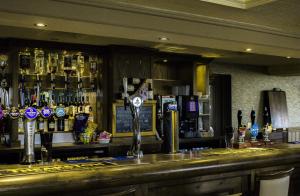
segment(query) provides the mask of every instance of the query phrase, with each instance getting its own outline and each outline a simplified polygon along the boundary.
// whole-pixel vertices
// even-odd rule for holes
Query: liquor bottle
[[[29,74],[29,70],[31,65],[31,56],[30,51],[26,50],[19,52],[19,64],[21,72],[21,74]]]
[[[58,68],[58,53],[49,53],[48,56],[49,68],[48,73],[51,72],[49,73],[55,74],[57,72]]]
[[[45,63],[44,55],[44,51],[39,49],[35,49],[34,52],[34,56],[35,72],[37,74],[45,74],[45,70],[44,61]]]
[[[90,108],[91,106],[89,102],[89,96],[86,96],[85,102],[84,105],[84,112],[88,114],[90,113]]]
[[[94,122],[94,116],[93,111],[91,106],[89,106],[89,111],[88,115],[89,113],[88,121],[90,122]]]
[[[78,113],[84,113],[84,104],[83,106],[84,101],[84,97],[80,98],[82,99],[78,98],[80,99],[77,105],[77,109],[78,107],[77,111],[78,109]]]
[[[69,131],[73,131],[74,122],[75,120],[75,116],[77,112],[76,102],[75,101],[76,97],[74,97],[70,103],[69,106],[69,123],[68,121],[69,125]]]
[[[68,100],[68,96],[66,97],[67,99],[63,104],[65,109],[64,124],[64,131],[67,132],[69,131],[69,107]]]

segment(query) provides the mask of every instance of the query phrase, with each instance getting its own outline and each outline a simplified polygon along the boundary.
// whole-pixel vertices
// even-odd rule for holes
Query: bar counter
[[[291,189],[291,195],[296,192],[297,187],[292,185],[299,183],[298,172],[298,166],[300,166],[300,145],[289,145],[285,144],[275,148],[222,149],[213,149],[174,154],[155,154],[145,155],[139,160],[128,157],[88,159],[83,162],[77,161],[71,162],[56,162],[50,165],[40,165],[38,164],[30,166],[20,165],[0,165],[0,195],[58,195],[107,195],[176,195],[217,194],[226,193],[228,194],[240,192],[248,194],[254,189],[255,173],[277,170],[289,166],[295,167],[296,169],[292,178]]]

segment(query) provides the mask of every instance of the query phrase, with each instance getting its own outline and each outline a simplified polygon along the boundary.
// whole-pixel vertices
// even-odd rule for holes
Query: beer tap
[[[251,133],[251,140],[252,142],[256,142],[256,138],[258,134],[259,128],[257,123],[255,123],[255,119],[256,115],[255,111],[252,109],[250,114],[251,122],[250,135]]]
[[[53,112],[51,108],[50,108],[46,105],[45,104],[41,110],[40,114],[44,121],[45,121],[45,125],[44,130],[40,132],[41,144],[41,158],[42,162],[51,162],[52,160],[52,144],[53,134],[48,128],[48,120],[51,116],[52,118]]]
[[[123,78],[124,96],[124,102],[125,110],[128,104],[132,115],[132,119],[133,139],[131,147],[127,154],[127,155],[132,156],[139,158],[143,156],[143,153],[140,148],[141,146],[141,137],[140,118],[140,114],[141,108],[144,102],[147,98],[148,83],[145,81],[141,82],[139,88],[131,95],[128,94],[127,89],[127,82],[128,82],[127,78]]]
[[[39,114],[37,109],[33,107],[28,107],[27,109],[26,107],[24,114],[25,118],[24,143],[24,151],[22,164],[30,164],[35,162],[34,145],[35,147],[35,133],[37,128],[36,127],[36,118],[37,118]]]

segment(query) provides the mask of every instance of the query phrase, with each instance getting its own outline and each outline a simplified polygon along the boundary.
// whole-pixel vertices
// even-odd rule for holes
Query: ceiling
[[[200,0],[206,2],[213,3],[226,6],[238,8],[243,9],[247,9],[258,6],[263,5],[274,1],[276,0]]]
[[[300,65],[300,4],[298,0],[257,1],[256,7],[247,0],[225,0],[217,2],[228,2],[243,3],[244,7],[218,5],[213,3],[200,0],[163,0],[88,0],[84,1],[76,0],[27,0],[26,3],[15,0],[11,0],[1,3],[0,8],[0,36],[74,43],[81,43],[97,45],[105,45],[114,44],[140,46],[157,48],[163,51],[197,54],[210,57],[216,57],[214,62],[259,65],[267,66],[276,65]],[[37,22],[45,22],[48,26],[44,28],[38,28],[32,25]],[[164,42],[157,39],[163,35],[170,39]],[[250,53],[245,53],[245,49],[250,47],[254,50]],[[286,56],[292,56],[288,60]]]

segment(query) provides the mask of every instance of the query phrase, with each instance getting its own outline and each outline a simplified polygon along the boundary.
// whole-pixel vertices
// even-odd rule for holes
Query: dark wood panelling
[[[265,95],[267,100],[268,105],[265,106],[268,107],[270,112],[272,127],[277,129],[288,128],[288,113],[287,108],[286,93],[283,91],[265,91]]]
[[[214,129],[216,137],[224,138],[225,132],[226,129],[232,127],[232,112],[231,114],[232,108],[231,87],[231,75],[215,74],[211,76],[211,82],[212,90],[211,94],[213,102],[212,105],[213,114],[212,119],[212,125]],[[221,145],[223,142],[223,140],[221,140]]]

